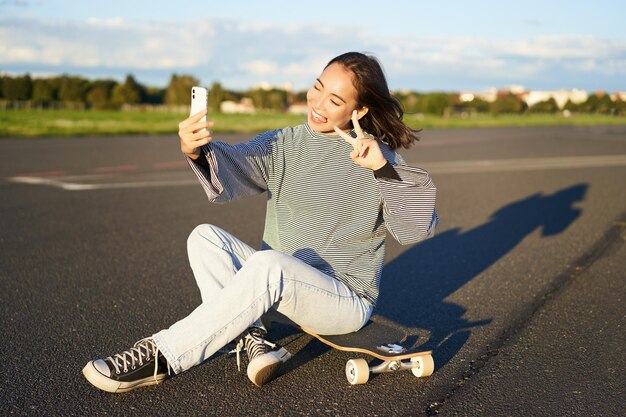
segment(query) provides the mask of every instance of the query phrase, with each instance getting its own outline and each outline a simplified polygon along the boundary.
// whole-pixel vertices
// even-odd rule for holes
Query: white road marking
[[[556,157],[484,160],[449,161],[441,162],[426,162],[413,165],[418,166],[423,168],[434,174],[449,174],[472,173],[525,171],[556,169],[599,168],[617,166],[626,166],[626,155],[600,155],[596,156]]]
[[[23,175],[8,178],[10,182],[35,185],[43,185],[55,187],[70,191],[141,188],[182,186],[199,185],[198,181],[187,169],[179,170],[148,172],[121,172],[96,175],[48,176]],[[421,167],[436,175],[447,174],[455,174],[526,171],[557,169],[597,168],[626,166],[626,155],[599,155],[592,156],[558,157],[481,160],[452,161],[408,164]]]
[[[180,180],[159,180],[135,181],[103,183],[92,183],[94,184],[75,182],[67,182],[62,178],[57,179],[30,177],[13,177],[8,180],[13,182],[36,185],[45,185],[59,188],[70,191],[80,191],[91,190],[114,189],[141,188],[179,186],[196,185],[200,184],[196,179]]]

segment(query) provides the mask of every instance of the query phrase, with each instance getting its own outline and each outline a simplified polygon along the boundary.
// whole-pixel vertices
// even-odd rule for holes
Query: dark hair
[[[418,139],[417,135],[418,131],[407,127],[402,120],[404,111],[398,100],[390,93],[383,70],[378,60],[372,56],[357,52],[348,52],[333,58],[326,67],[338,62],[354,74],[353,83],[357,91],[357,108],[366,107],[370,110],[359,122],[362,128],[367,132],[374,135],[389,144],[392,149],[396,149],[400,147],[409,148]]]

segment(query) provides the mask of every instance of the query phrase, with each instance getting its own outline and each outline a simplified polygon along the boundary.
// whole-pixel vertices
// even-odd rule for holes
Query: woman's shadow
[[[513,249],[528,235],[540,227],[542,237],[560,234],[579,217],[582,211],[573,205],[584,200],[588,184],[578,184],[548,195],[537,193],[524,199],[510,203],[495,212],[486,223],[465,232],[458,228],[445,231],[428,240],[414,246],[386,265],[383,271],[383,277],[374,321],[379,320],[398,325],[409,331],[411,344],[419,345],[425,350],[432,350],[438,367],[445,365],[461,348],[468,339],[472,328],[490,323],[490,318],[473,322],[463,318],[466,309],[445,299],[491,266]]]
[[[584,200],[588,188],[588,184],[578,184],[548,195],[538,193],[511,203],[496,211],[486,223],[465,232],[458,228],[448,230],[412,247],[387,264],[384,269],[377,306],[371,322],[380,322],[403,330],[409,336],[404,346],[421,350],[433,350],[433,356],[438,368],[444,366],[463,346],[470,336],[473,327],[489,324],[492,318],[472,322],[464,318],[465,308],[445,299],[510,252],[528,235],[540,227],[542,237],[560,234],[579,217],[582,211],[573,205]],[[287,369],[295,369],[327,351],[331,348],[313,339],[288,364]],[[273,336],[279,339],[299,333],[286,317],[272,310],[265,316],[266,320],[284,324],[272,329]]]

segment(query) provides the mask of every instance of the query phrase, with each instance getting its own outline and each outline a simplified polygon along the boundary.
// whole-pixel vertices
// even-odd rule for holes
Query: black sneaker
[[[90,361],[83,369],[84,376],[94,386],[105,391],[115,393],[126,392],[139,387],[157,384],[169,377],[169,367],[167,361],[159,351],[152,338],[145,338],[135,343],[131,349],[107,358]]]
[[[291,358],[291,354],[282,346],[273,343],[265,339],[265,333],[262,329],[252,328],[244,337],[242,341],[245,346],[249,360],[247,368],[247,374],[249,378],[255,385],[260,387],[275,377],[279,370],[282,364]]]

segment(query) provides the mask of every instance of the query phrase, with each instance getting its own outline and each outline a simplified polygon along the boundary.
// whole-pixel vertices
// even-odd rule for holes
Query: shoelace
[[[107,358],[107,359],[114,367],[117,374],[121,372],[127,373],[130,365],[130,369],[134,369],[137,365],[141,366],[150,361],[151,357],[154,358],[155,366],[153,375],[156,383],[158,371],[158,359],[159,349],[151,338],[148,337],[140,340],[130,349],[123,352]],[[170,367],[168,362],[168,376],[170,373]]]
[[[251,360],[262,354],[266,353],[271,350],[275,349],[277,345],[264,339],[257,331],[251,330],[246,336],[241,338],[232,352],[236,353],[238,371],[241,371],[241,362],[240,355],[241,351],[246,350],[249,358]]]

